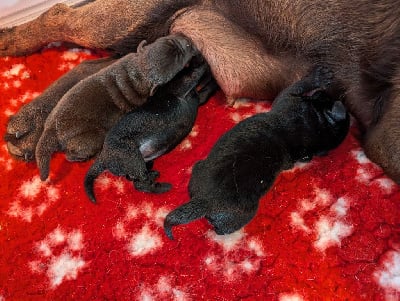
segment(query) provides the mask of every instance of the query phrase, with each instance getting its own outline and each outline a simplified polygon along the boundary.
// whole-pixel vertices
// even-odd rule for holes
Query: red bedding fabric
[[[243,102],[227,108],[223,94],[218,92],[209,102],[200,108],[198,119],[192,132],[174,151],[156,160],[155,167],[161,174],[160,180],[173,183],[173,190],[160,196],[135,191],[131,183],[105,172],[95,184],[99,203],[94,206],[84,194],[83,180],[90,163],[68,163],[63,154],[56,154],[52,161],[50,179],[41,183],[35,164],[16,161],[9,156],[3,140],[0,151],[0,300],[271,300],[400,300],[400,188],[384,175],[381,169],[367,159],[357,139],[358,132],[355,124],[343,144],[327,156],[312,160],[280,175],[274,185],[261,201],[258,214],[245,228],[231,235],[217,237],[205,220],[174,228],[175,241],[170,241],[163,233],[162,223],[166,213],[188,199],[187,186],[193,164],[206,156],[215,141],[238,121],[257,112],[268,110],[270,104],[259,102]],[[27,57],[13,58],[0,58],[0,132],[4,135],[8,117],[41,92],[53,81],[84,59],[92,59],[100,55],[89,51],[57,47]]]

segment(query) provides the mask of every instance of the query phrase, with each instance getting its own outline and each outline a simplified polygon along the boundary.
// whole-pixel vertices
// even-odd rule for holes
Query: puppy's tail
[[[205,216],[209,211],[206,205],[206,203],[201,200],[197,199],[193,199],[172,211],[166,216],[164,223],[164,230],[167,236],[173,241],[172,227],[182,224],[186,224],[190,222],[194,221]]]
[[[60,146],[57,137],[55,128],[51,128],[44,131],[41,136],[38,142],[35,152],[35,156],[37,165],[39,169],[40,175],[41,180],[44,181],[48,178],[49,174],[51,157],[53,153],[59,150]]]
[[[94,192],[94,182],[95,180],[105,169],[103,164],[100,160],[96,160],[92,166],[90,168],[87,173],[85,177],[84,184],[85,191],[90,200],[94,203],[96,203],[96,200]]]

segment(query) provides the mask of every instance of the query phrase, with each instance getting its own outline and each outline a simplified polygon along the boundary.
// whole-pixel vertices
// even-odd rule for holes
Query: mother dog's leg
[[[364,142],[364,146],[366,154],[371,160],[378,164],[384,169],[385,173],[398,183],[400,183],[400,70],[398,70],[396,75],[392,81],[393,86],[390,92],[390,98],[386,103],[383,109],[383,113],[376,125],[369,128],[366,133]]]
[[[194,6],[182,13],[176,18],[171,26],[171,32],[179,32],[189,37],[200,51],[210,65],[213,74],[219,85],[227,96],[230,102],[242,97],[260,99],[270,99],[283,89],[301,78],[309,68],[308,64],[303,61],[299,61],[288,54],[282,53],[281,57],[268,53],[260,41],[229,20],[213,8]]]
[[[9,29],[4,29],[0,30],[0,56],[13,55],[21,55],[34,52],[50,42],[59,41],[71,42],[85,47],[105,49],[124,36],[133,30],[146,19],[149,13],[163,1],[161,0],[97,0],[76,8],[70,7],[64,4],[56,4],[47,11],[37,18],[29,22]]]
[[[95,73],[114,62],[116,59],[109,58],[86,61],[82,63],[67,73],[51,85],[40,95],[32,101],[21,108],[16,115],[12,116],[9,121],[5,138],[7,142],[8,151],[13,155],[24,160],[28,161],[32,160],[34,155],[36,146],[43,131],[45,121],[47,117],[65,93],[81,80]]]

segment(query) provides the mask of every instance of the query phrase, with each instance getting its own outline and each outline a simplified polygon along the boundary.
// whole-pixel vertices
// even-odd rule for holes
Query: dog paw
[[[150,180],[151,181],[155,181],[160,175],[160,173],[159,172],[155,170],[151,170],[150,172],[149,170],[148,177]]]
[[[168,192],[170,189],[171,191],[172,186],[170,183],[166,183],[152,182],[153,181],[147,182],[135,181],[134,183],[134,187],[138,190],[143,192],[160,194],[163,193]]]
[[[29,161],[33,160],[36,147],[44,128],[44,124],[48,115],[50,112],[33,102],[26,105],[15,115],[11,117],[8,123],[5,138],[9,153],[15,157],[22,160]]]

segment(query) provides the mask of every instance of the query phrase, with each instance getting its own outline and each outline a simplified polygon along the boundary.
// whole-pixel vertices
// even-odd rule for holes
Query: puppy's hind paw
[[[154,193],[159,194],[167,192],[172,189],[172,185],[168,183],[165,183],[153,182],[154,183],[136,181],[134,183],[134,187],[138,190],[143,192]]]

